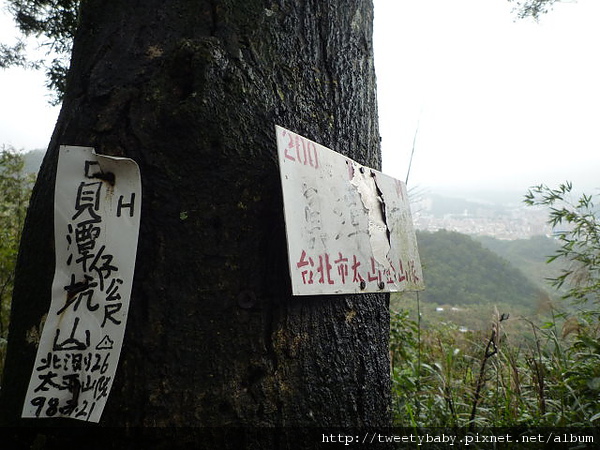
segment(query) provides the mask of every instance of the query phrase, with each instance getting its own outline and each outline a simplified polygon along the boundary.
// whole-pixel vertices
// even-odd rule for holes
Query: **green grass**
[[[561,315],[555,312],[529,319],[516,315],[500,321],[501,313],[494,312],[488,315],[488,327],[465,331],[456,323],[427,306],[420,305],[421,321],[415,317],[415,310],[398,307],[398,303],[413,307],[409,301],[396,299],[393,303],[390,352],[391,350],[394,408],[394,425],[405,427],[469,427],[548,426],[590,426],[600,424],[600,333],[597,317],[583,314]],[[482,312],[469,311],[471,317]]]

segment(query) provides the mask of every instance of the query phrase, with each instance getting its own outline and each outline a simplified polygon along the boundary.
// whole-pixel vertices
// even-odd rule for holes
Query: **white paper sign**
[[[93,148],[83,147],[61,146],[56,179],[54,214],[56,265],[52,288],[52,299],[39,344],[35,363],[23,409],[22,416],[34,418],[65,417],[94,422],[99,421],[113,382],[124,336],[136,257],[141,205],[141,180],[138,165],[131,159],[96,155]]]
[[[281,127],[276,126],[277,144],[283,194],[290,271],[293,295],[309,295],[378,292],[392,292],[423,289],[423,278],[405,183],[363,166],[344,156]]]

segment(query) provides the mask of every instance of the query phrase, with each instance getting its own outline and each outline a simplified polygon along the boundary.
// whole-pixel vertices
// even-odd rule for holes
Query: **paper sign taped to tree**
[[[135,263],[140,220],[141,196],[141,180],[138,165],[131,159],[97,155],[92,147],[61,146],[56,177],[54,215],[56,266],[53,282],[51,305],[41,335],[35,363],[21,416],[34,418],[65,417],[94,422],[99,421],[113,382],[124,336]]]
[[[344,156],[281,127],[276,127],[278,154],[282,184],[290,270],[293,295],[306,295],[379,292],[396,292],[406,290],[419,290],[423,288],[423,278],[405,183],[363,166]]]

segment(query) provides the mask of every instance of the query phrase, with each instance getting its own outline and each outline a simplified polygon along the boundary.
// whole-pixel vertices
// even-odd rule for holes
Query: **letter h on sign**
[[[134,213],[135,197],[135,193],[132,193],[130,197],[129,203],[124,203],[123,200],[124,196],[123,195],[119,196],[117,207],[117,217],[121,217],[122,213],[122,209],[129,209],[129,217],[133,217]]]

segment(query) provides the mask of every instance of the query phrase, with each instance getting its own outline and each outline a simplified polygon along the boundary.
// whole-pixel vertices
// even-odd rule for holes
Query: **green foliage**
[[[35,64],[30,63],[25,56],[26,47],[23,41],[19,41],[12,46],[0,43],[0,69],[5,69],[13,66],[24,67],[36,67]]]
[[[567,182],[554,189],[541,185],[531,188],[525,198],[525,203],[531,206],[542,206],[550,209],[549,223],[553,226],[558,237],[560,246],[557,252],[549,258],[548,262],[559,260],[565,261],[570,264],[561,270],[561,274],[552,280],[556,288],[568,287],[564,298],[573,300],[577,303],[594,302],[599,303],[600,275],[600,224],[596,215],[597,211],[592,196],[583,194],[576,200],[572,200],[572,184]]]
[[[60,102],[64,93],[66,75],[72,47],[72,43],[78,21],[79,0],[7,0],[9,10],[12,14],[19,29],[25,37],[36,37],[45,49],[46,58],[36,61],[29,61],[25,55],[27,47],[22,40],[13,46],[0,44],[0,68],[15,66],[39,68],[44,68],[47,76],[47,87],[58,95],[54,103]]]
[[[488,303],[504,303],[518,305],[527,304],[532,305],[541,294],[540,290],[517,269],[470,237],[459,233],[441,230],[434,233],[426,232],[417,233],[419,250],[424,272],[426,287],[423,297],[424,301],[440,304],[466,305]]]
[[[600,315],[600,224],[593,196],[585,194],[574,196],[572,183],[567,182],[554,189],[542,184],[531,188],[523,200],[530,206],[549,208],[549,223],[554,227],[560,247],[548,260],[549,263],[564,262],[560,275],[552,279],[553,286],[563,291],[563,299],[573,305],[569,310],[558,315],[564,322],[561,337],[575,336],[564,348],[560,346],[554,333],[554,348],[561,353],[553,356],[563,369],[564,385],[562,390],[557,394],[562,395],[561,405],[565,408],[578,410],[582,424],[600,419],[600,410],[598,403],[600,392],[600,328],[598,319]],[[556,322],[550,322],[546,328],[552,330],[556,328]]]
[[[532,188],[525,197],[529,206],[549,208],[549,221],[558,231],[558,247],[548,261],[563,261],[562,273],[551,278],[555,287],[563,289],[564,308],[552,307],[546,318],[527,319],[494,313],[487,330],[463,332],[455,325],[440,322],[425,328],[421,316],[416,323],[405,310],[392,314],[391,346],[395,425],[408,427],[453,426],[471,427],[540,426],[552,427],[600,425],[600,309],[598,305],[600,237],[597,214],[592,196],[583,194],[573,201],[571,183],[566,183],[555,190],[542,185]],[[520,329],[518,335],[507,331],[515,320],[530,328],[527,335]],[[411,304],[402,297],[393,299],[393,303]]]
[[[447,323],[433,328],[419,330],[416,322],[410,320],[406,311],[393,312],[391,334],[394,425],[405,427],[440,427],[587,426],[600,424],[600,406],[598,399],[600,392],[600,357],[598,340],[591,337],[598,331],[589,329],[591,322],[578,323],[575,332],[573,323],[565,322],[559,334],[559,322],[546,322],[543,327],[530,323],[534,337],[525,343],[506,334],[498,316],[490,317],[492,323],[486,332],[461,332],[456,325]]]
[[[24,164],[24,156],[11,149],[3,146],[0,150],[0,375],[2,370],[7,335],[15,267],[22,228],[31,191],[33,176],[25,174],[23,170]]]
[[[561,1],[559,0],[507,0],[510,2],[516,4],[515,10],[517,13],[518,17],[522,19],[527,17],[531,17],[537,20],[541,17],[540,16],[548,12],[556,1]]]

